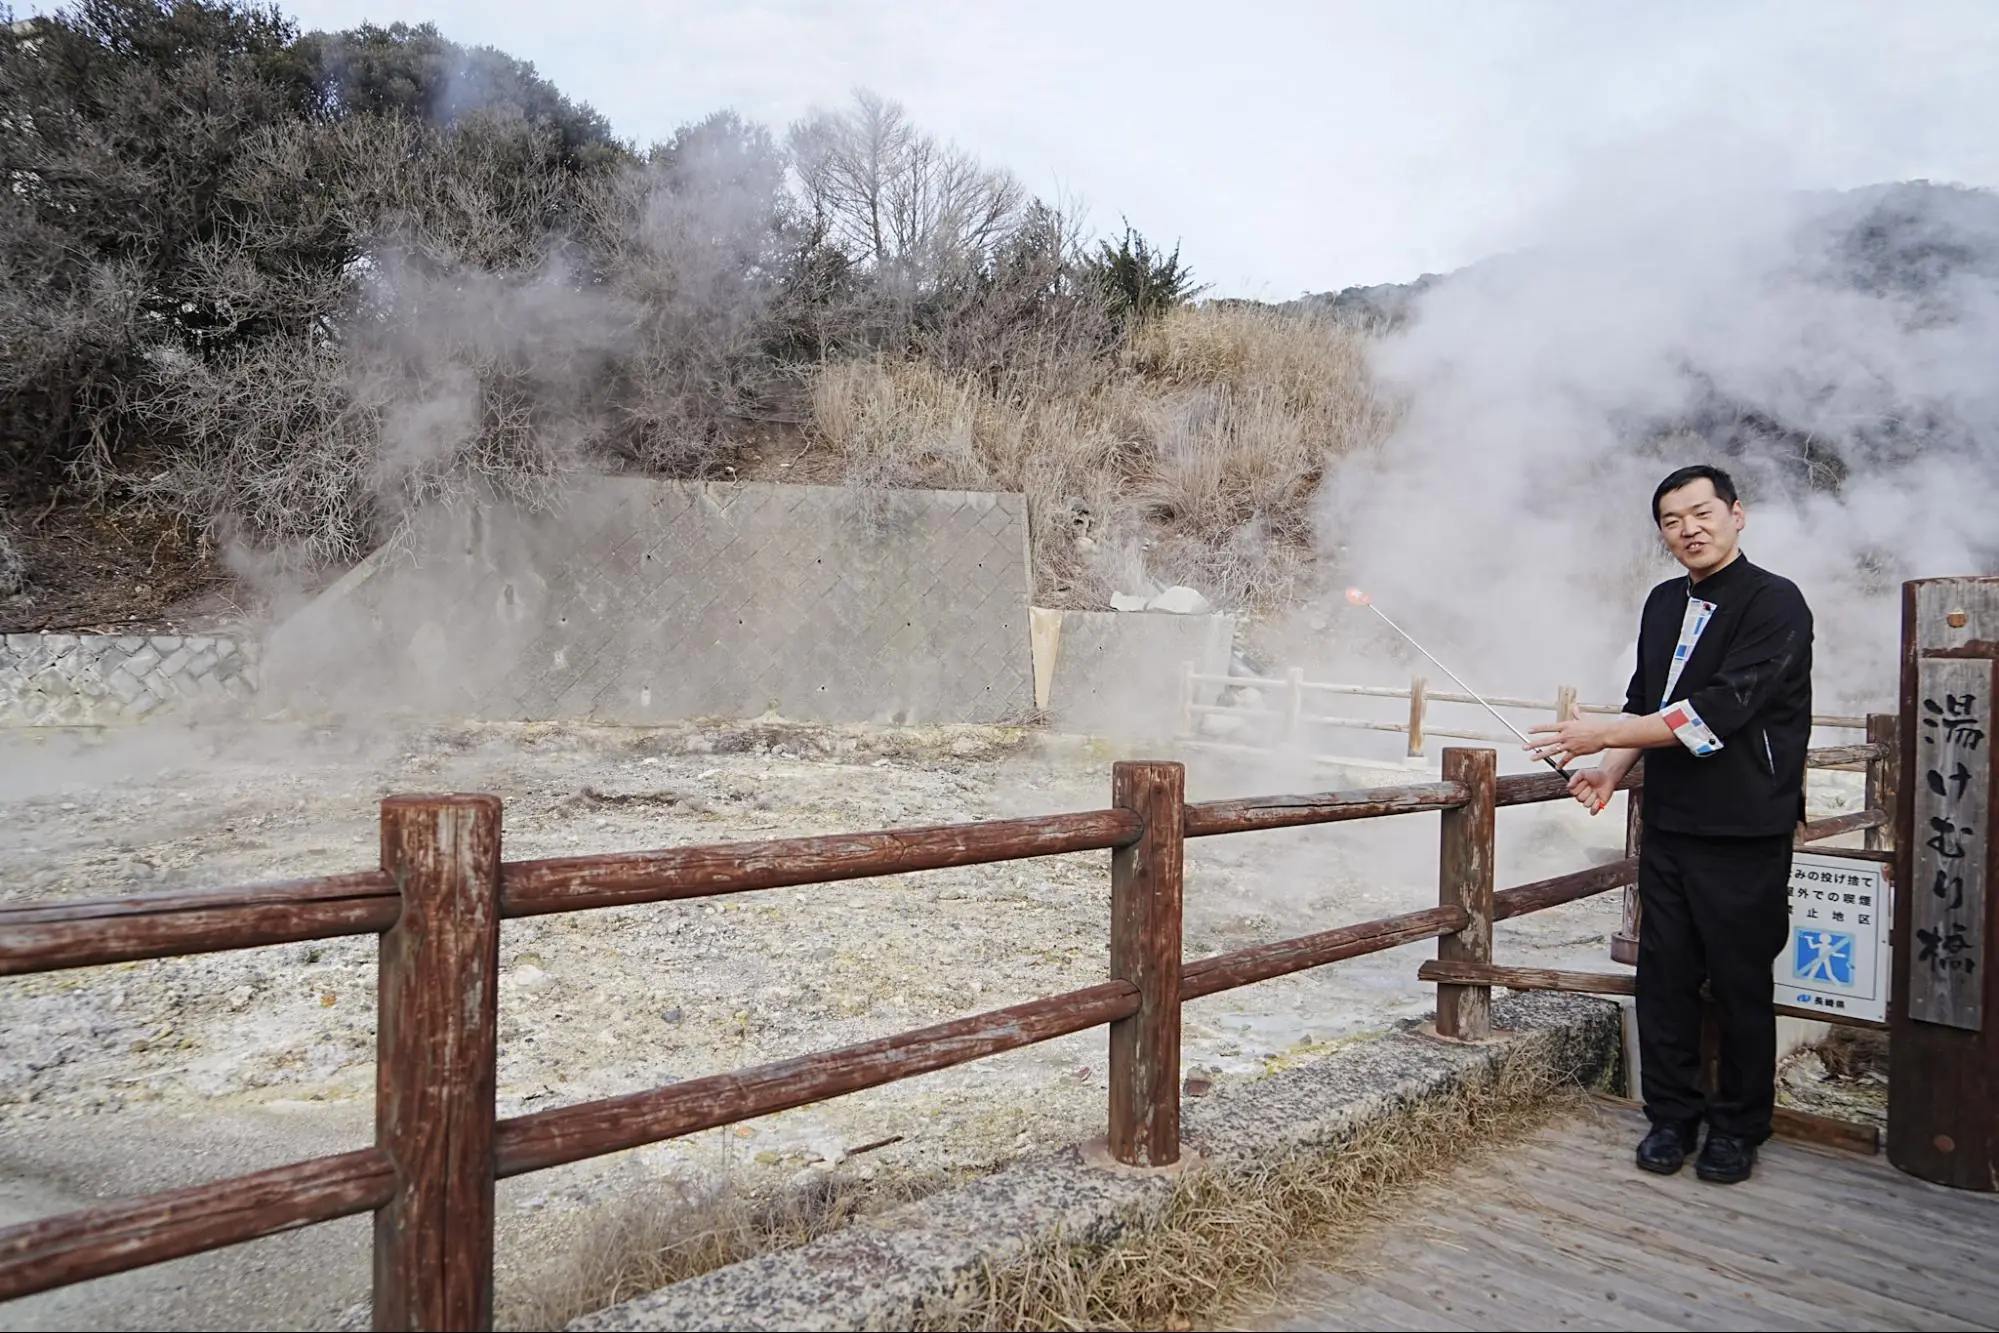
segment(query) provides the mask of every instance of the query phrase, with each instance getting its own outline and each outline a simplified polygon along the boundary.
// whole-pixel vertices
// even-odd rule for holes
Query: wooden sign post
[[[1894,1166],[1925,1180],[1966,1189],[1999,1191],[1999,981],[1999,895],[1989,883],[1995,816],[1995,702],[1999,702],[1999,577],[1919,580],[1904,585],[1903,644],[1891,1025],[1888,1154]]]

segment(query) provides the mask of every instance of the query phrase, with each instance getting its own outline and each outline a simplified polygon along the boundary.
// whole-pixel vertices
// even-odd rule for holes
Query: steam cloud
[[[1377,453],[1344,462],[1321,489],[1320,530],[1346,571],[1446,659],[1467,662],[1484,688],[1551,694],[1556,682],[1580,684],[1587,700],[1621,701],[1639,602],[1646,585],[1672,573],[1646,509],[1653,486],[1674,466],[1711,460],[1734,473],[1750,514],[1744,553],[1799,583],[1817,614],[1817,711],[1881,709],[1894,699],[1901,580],[1993,571],[1999,556],[1999,387],[1991,356],[1999,341],[1999,195],[1917,182],[1843,193],[1790,194],[1721,188],[1652,208],[1600,204],[1533,249],[1477,264],[1421,291],[1409,322],[1377,347],[1376,370],[1408,404],[1404,422]],[[1367,631],[1359,613],[1341,608],[1349,640]]]

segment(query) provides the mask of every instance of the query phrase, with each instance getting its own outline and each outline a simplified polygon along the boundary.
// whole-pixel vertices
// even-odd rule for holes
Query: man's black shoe
[[[1698,1140],[1700,1121],[1657,1123],[1640,1143],[1636,1151],[1637,1166],[1647,1171],[1660,1174],[1672,1174],[1681,1169],[1687,1155],[1693,1151]]]
[[[1756,1146],[1743,1139],[1710,1131],[1696,1163],[1696,1175],[1704,1181],[1729,1184],[1746,1181],[1752,1173],[1756,1156]]]

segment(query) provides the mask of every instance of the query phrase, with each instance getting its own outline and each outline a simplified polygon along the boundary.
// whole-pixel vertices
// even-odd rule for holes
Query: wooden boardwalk
[[[1644,1121],[1628,1110],[1596,1109],[1551,1126],[1485,1164],[1460,1170],[1425,1188],[1414,1207],[1330,1270],[1308,1275],[1266,1329],[1938,1329],[1999,1329],[1999,1196],[1955,1191],[1920,1183],[1877,1159],[1777,1142],[1763,1148],[1754,1179],[1731,1187],[1699,1181],[1690,1168],[1666,1178],[1638,1172],[1631,1160]]]

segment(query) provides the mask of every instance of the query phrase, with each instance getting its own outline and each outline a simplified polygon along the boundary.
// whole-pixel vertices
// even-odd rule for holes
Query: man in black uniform
[[[1636,1001],[1645,1109],[1653,1128],[1636,1149],[1640,1168],[1675,1173],[1696,1146],[1703,1117],[1710,1128],[1695,1167],[1701,1179],[1733,1184],[1750,1177],[1758,1145],[1771,1135],[1776,1047],[1772,967],[1788,936],[1788,881],[1793,835],[1804,816],[1803,780],[1810,729],[1813,617],[1793,583],[1750,563],[1738,549],[1745,516],[1729,476],[1716,468],[1696,465],[1668,475],[1653,496],[1653,516],[1669,550],[1688,573],[1654,587],[1642,612],[1636,663],[1622,717],[1537,727],[1532,754],[1561,762],[1601,752],[1597,767],[1575,772],[1570,790],[1593,810],[1602,808],[1635,762],[1645,762],[1638,884],[1641,912]],[[1705,1105],[1698,1091],[1702,982],[1708,983],[1721,1020],[1718,1086]]]

